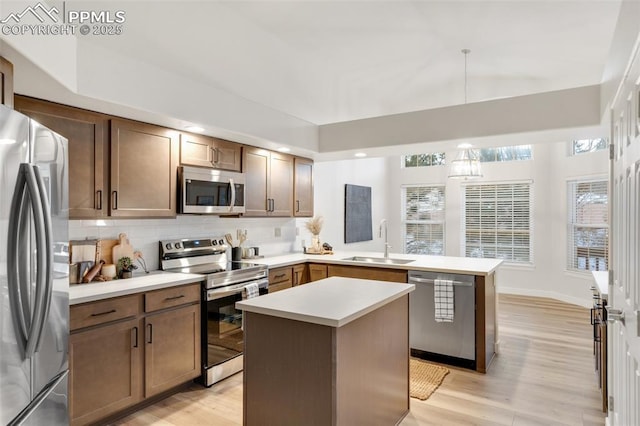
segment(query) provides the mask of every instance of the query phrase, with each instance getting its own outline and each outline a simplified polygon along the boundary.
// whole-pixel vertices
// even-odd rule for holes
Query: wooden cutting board
[[[112,249],[112,263],[117,264],[118,260],[123,257],[129,257],[133,262],[134,258],[134,249],[130,244],[128,239],[126,233],[120,233],[118,237],[118,244],[114,245]]]
[[[113,264],[114,262],[112,258],[112,250],[115,245],[119,243],[119,240],[115,239],[101,239],[98,243],[98,250],[97,257],[98,261],[103,260],[107,264]]]

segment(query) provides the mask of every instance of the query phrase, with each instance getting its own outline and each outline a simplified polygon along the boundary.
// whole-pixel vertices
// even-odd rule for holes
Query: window
[[[532,160],[532,152],[531,145],[519,145],[517,146],[511,146],[479,149],[479,158],[481,162],[502,162],[509,161]]]
[[[597,180],[583,181],[569,181],[568,186],[569,217],[568,222],[568,269],[581,271],[608,270],[608,265],[608,180]]]
[[[466,257],[495,258],[517,263],[532,263],[532,229],[530,208],[531,204],[531,183],[505,183],[497,184],[467,185],[464,189],[464,204],[465,208],[463,217],[464,241],[463,251]]]
[[[608,144],[606,139],[601,138],[599,139],[590,139],[576,140],[572,141],[572,150],[571,155],[575,155],[585,153],[594,152],[600,150],[607,149]]]
[[[438,153],[417,154],[411,155],[407,155],[403,156],[402,161],[403,167],[421,167],[441,165],[445,165],[445,152],[436,152]]]
[[[404,252],[413,254],[444,255],[445,191],[443,186],[402,186],[403,204]]]

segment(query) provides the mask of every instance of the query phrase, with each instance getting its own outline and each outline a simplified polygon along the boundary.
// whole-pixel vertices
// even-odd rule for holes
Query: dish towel
[[[454,289],[452,280],[436,279],[434,281],[435,322],[453,322],[454,318]]]
[[[247,284],[244,288],[243,295],[243,299],[249,299],[254,297],[259,296],[259,288],[258,284],[254,283],[249,283],[251,284]]]

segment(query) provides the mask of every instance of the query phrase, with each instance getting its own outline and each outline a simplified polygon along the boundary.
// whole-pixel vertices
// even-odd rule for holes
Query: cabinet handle
[[[274,276],[274,279],[281,278],[285,277],[287,275],[283,273],[284,274],[279,274]]]
[[[300,212],[300,201],[298,200],[296,200],[296,212]]]
[[[165,301],[169,301],[178,299],[186,297],[183,295],[178,295],[180,296],[167,297],[166,296]]]
[[[94,313],[90,315],[93,317],[94,317],[111,314],[116,312],[116,309],[114,309],[107,311],[98,313]]]
[[[152,343],[152,324],[147,324],[148,330],[149,340],[146,342],[150,344]]]
[[[274,211],[275,207],[275,203],[273,198],[270,198],[269,200],[270,204],[269,211],[272,212]]]
[[[135,348],[139,347],[138,346],[138,327],[136,326],[132,328],[135,334],[135,342],[133,346]]]
[[[214,157],[214,164],[218,164],[219,162],[219,150],[216,148],[211,148],[213,149]]]
[[[117,191],[113,191],[112,194],[112,209],[116,210],[118,208],[117,205]]]
[[[97,190],[96,193],[96,209],[98,210],[102,210],[102,190]]]

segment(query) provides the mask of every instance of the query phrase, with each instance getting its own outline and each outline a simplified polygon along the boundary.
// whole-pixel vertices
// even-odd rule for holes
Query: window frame
[[[600,271],[607,270],[610,264],[610,260],[609,244],[611,236],[611,230],[609,212],[610,214],[610,190],[608,176],[600,175],[602,176],[583,178],[573,178],[567,179],[566,191],[567,211],[567,217],[566,230],[567,234],[565,267],[567,271],[580,274],[589,274],[593,271]],[[577,186],[581,184],[595,184],[603,184],[606,192],[606,201],[604,210],[606,217],[606,223],[583,223],[573,219],[577,216]],[[587,258],[585,268],[580,268],[577,266],[579,261],[578,248],[576,244],[575,231],[576,228],[590,229],[595,230],[604,230],[605,234],[605,243],[602,247],[604,251],[604,269],[597,268],[593,269],[589,268],[591,247],[586,247]],[[596,260],[598,266],[600,261]],[[595,257],[599,259],[602,257]]]
[[[442,256],[446,255],[446,184],[401,184],[401,213],[402,235],[402,249],[404,254],[424,254],[438,256]],[[411,220],[407,219],[407,188],[430,188],[433,190],[439,190],[442,197],[442,220],[426,219],[415,219]],[[442,239],[441,241],[442,249],[441,253],[417,253],[413,252],[409,253],[407,250],[407,224],[440,225],[442,228]],[[427,243],[433,244],[434,240],[428,240]],[[412,241],[426,241],[421,239],[415,239]]]
[[[474,183],[470,182],[462,185],[461,198],[462,196],[461,221],[461,256],[472,258],[497,259],[502,260],[506,264],[517,266],[534,266],[534,259],[534,185],[532,180],[521,180],[517,181],[507,181]],[[515,260],[512,258],[506,258],[498,257],[500,233],[504,236],[508,230],[500,230],[497,226],[493,229],[487,229],[483,230],[482,225],[477,228],[477,232],[481,241],[483,233],[490,234],[492,230],[495,231],[493,236],[495,243],[487,243],[488,246],[495,245],[496,257],[486,257],[468,256],[467,251],[469,244],[467,232],[468,228],[468,224],[467,205],[468,201],[467,197],[468,189],[472,187],[495,187],[496,197],[492,199],[487,199],[486,203],[492,201],[496,203],[495,214],[496,222],[498,217],[497,208],[500,201],[497,195],[498,187],[503,186],[511,186],[512,190],[517,185],[527,185],[528,191],[528,214],[526,218],[528,225],[527,231],[516,232],[513,228],[514,221],[513,210],[516,198],[511,197],[511,238],[513,243],[514,235],[528,235],[527,260]],[[516,245],[512,244],[511,250],[513,254],[517,249]],[[482,222],[482,215],[478,213],[478,221]],[[480,195],[479,202],[481,207],[483,198]],[[482,242],[480,242],[479,250],[482,250]]]

